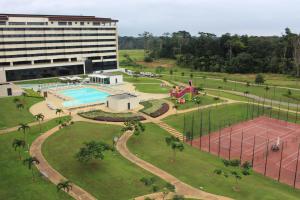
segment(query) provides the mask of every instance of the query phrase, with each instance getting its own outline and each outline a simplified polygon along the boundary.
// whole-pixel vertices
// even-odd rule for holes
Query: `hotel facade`
[[[91,73],[95,71],[109,70],[118,68],[118,40],[117,21],[109,18],[101,18],[93,16],[46,15],[5,14],[0,14],[0,82],[4,82],[33,79],[72,75],[85,74]]]

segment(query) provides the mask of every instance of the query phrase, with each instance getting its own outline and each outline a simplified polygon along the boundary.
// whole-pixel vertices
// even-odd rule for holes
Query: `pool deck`
[[[35,115],[41,112],[45,117],[45,119],[51,119],[57,117],[55,109],[50,109],[47,104],[51,104],[55,108],[60,108],[65,112],[60,116],[67,115],[72,115],[76,114],[80,112],[88,111],[98,109],[100,109],[106,112],[115,112],[108,109],[105,104],[97,105],[85,105],[81,107],[77,107],[71,108],[63,107],[64,100],[60,98],[55,95],[55,90],[52,89],[45,101],[40,102],[34,105],[30,108],[30,112]],[[155,99],[161,99],[166,98],[170,95],[166,94],[155,94],[145,93],[139,92],[135,90],[135,86],[131,83],[124,82],[123,84],[111,86],[88,85],[80,86],[83,87],[88,87],[97,89],[101,91],[106,92],[110,94],[117,94],[126,92],[131,93],[139,97],[140,101],[143,101]],[[134,113],[143,107],[140,106],[133,110]],[[63,89],[72,89],[72,87],[68,88]]]

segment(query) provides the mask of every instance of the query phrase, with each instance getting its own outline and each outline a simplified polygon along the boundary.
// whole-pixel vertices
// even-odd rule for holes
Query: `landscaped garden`
[[[85,143],[92,141],[104,143],[112,146],[114,137],[120,136],[122,127],[114,125],[105,125],[82,122],[77,122],[71,126],[62,129],[47,139],[42,148],[45,157],[53,167],[70,180],[86,190],[97,198],[100,199],[131,199],[131,198],[152,193],[156,190],[162,189],[166,183],[157,177],[143,170],[124,158],[116,151],[107,151],[103,152],[104,160],[92,160],[88,162],[80,162],[76,159],[75,155]],[[145,179],[153,178],[154,176],[154,184],[147,186],[145,184]],[[137,138],[141,136],[132,136]]]
[[[3,129],[11,127],[16,126],[20,123],[26,123],[33,122],[35,119],[33,115],[29,112],[29,108],[33,105],[43,100],[43,98],[24,96],[20,96],[18,97],[12,97],[0,98],[0,120],[0,129]]]
[[[139,103],[141,104],[145,107],[144,108],[140,110],[142,112],[152,117],[156,117],[160,116],[165,113],[170,109],[168,104],[163,100],[159,100],[160,99],[156,100],[152,100]]]
[[[201,94],[192,98],[192,100],[185,100],[185,102],[184,103],[180,103],[179,104],[178,99],[169,97],[168,100],[172,101],[172,102],[176,107],[177,110],[183,110],[187,109],[194,108],[201,106],[217,103],[224,102],[224,101],[218,98],[212,97],[207,95],[203,95]],[[187,97],[186,99],[188,99]]]
[[[40,134],[58,125],[58,119],[55,119],[44,123],[40,126],[38,125],[30,127],[30,129],[26,128],[25,135],[22,130],[3,134],[4,135],[0,135],[0,152],[1,150],[0,159],[0,199],[11,199],[34,200],[38,200],[43,199],[47,200],[68,199],[72,199],[69,195],[63,192],[57,192],[56,186],[41,175],[36,168],[32,165],[32,170],[28,168],[28,163],[23,164],[24,160],[29,157],[28,150],[28,144],[30,145]],[[19,142],[15,141],[15,139],[26,142]],[[32,179],[34,174],[34,180]],[[26,138],[24,141],[24,137]]]
[[[295,190],[289,186],[285,185],[264,177],[254,172],[250,175],[238,180],[239,191],[234,191],[233,187],[236,183],[235,179],[231,177],[225,178],[214,173],[215,169],[226,169],[220,159],[208,153],[202,152],[185,144],[182,151],[177,150],[175,159],[173,151],[166,143],[166,138],[171,135],[153,124],[147,124],[145,133],[137,137],[133,137],[129,140],[128,145],[129,149],[140,158],[149,162],[173,175],[183,181],[195,187],[211,193],[218,194],[234,198],[235,199],[249,199],[253,200],[260,199],[298,199],[300,194],[300,190]]]
[[[115,113],[107,112],[100,110],[93,110],[91,111],[90,111],[79,113],[79,115],[85,118],[86,118],[98,121],[103,121],[118,122],[122,122],[130,120],[144,120],[146,119],[142,116],[131,112],[125,113]]]

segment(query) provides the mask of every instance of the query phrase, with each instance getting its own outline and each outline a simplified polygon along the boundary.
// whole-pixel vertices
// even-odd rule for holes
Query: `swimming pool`
[[[63,106],[66,107],[70,107],[79,106],[85,104],[99,103],[103,103],[107,100],[106,99],[110,94],[98,90],[94,88],[78,88],[76,89],[68,89],[60,91],[58,93],[64,96],[71,98],[71,100],[65,101],[63,102]]]

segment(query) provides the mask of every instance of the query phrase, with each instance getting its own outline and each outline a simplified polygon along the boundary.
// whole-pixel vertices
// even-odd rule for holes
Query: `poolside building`
[[[107,99],[107,107],[112,110],[114,111],[121,112],[135,109],[139,104],[139,100],[137,96],[132,94],[126,93],[121,93],[123,94],[110,95]]]
[[[116,69],[118,68],[118,47],[117,20],[92,16],[49,15],[13,14],[0,14],[0,82],[5,82],[32,79],[83,74],[88,74],[97,71]]]
[[[109,85],[114,85],[118,84],[123,83],[123,75],[119,75],[108,73],[103,73],[99,74],[96,73],[88,75],[90,84],[91,83],[95,83]]]

